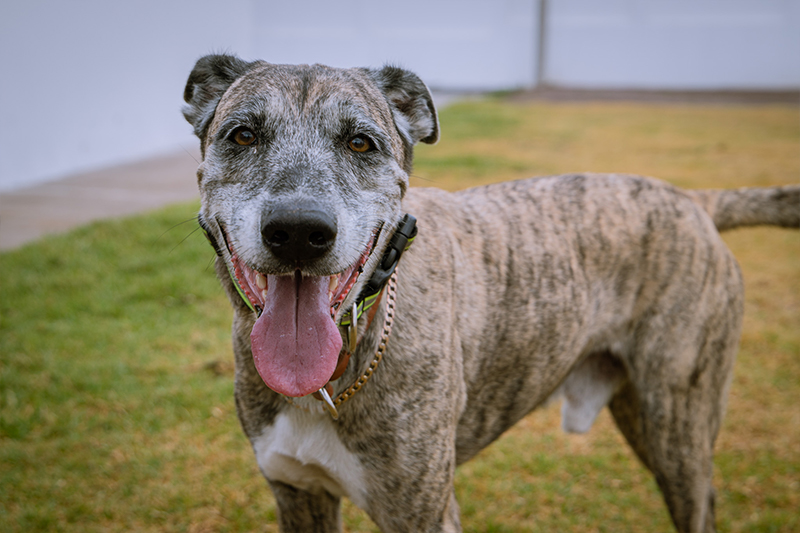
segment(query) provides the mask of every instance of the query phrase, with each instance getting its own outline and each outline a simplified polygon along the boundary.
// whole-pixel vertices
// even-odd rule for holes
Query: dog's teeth
[[[338,276],[330,276],[329,292],[333,293],[337,288],[339,283],[339,279]]]
[[[265,277],[261,274],[257,272],[255,278],[258,288],[263,289],[265,289],[267,285],[267,281]]]
[[[261,293],[262,298],[266,301],[267,297],[267,290],[262,290]]]

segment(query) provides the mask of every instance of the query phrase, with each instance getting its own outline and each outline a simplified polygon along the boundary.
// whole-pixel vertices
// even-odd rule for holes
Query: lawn
[[[198,205],[177,205],[138,217],[98,223],[0,255],[0,530],[14,532],[48,531],[276,531],[274,503],[235,418],[229,306],[213,275],[213,253],[192,221]],[[419,148],[412,184],[453,190],[492,181],[572,171],[617,171],[655,176],[687,188],[800,183],[800,115],[795,107],[699,107],[670,105],[513,103],[492,98],[455,104],[441,114],[442,142]],[[747,286],[745,327],[728,410],[716,452],[717,517],[720,531],[800,531],[800,264],[800,232],[770,228],[731,231],[724,237],[741,263]],[[458,472],[457,487],[465,532],[577,531],[670,531],[669,518],[653,481],[626,446],[605,411],[587,436],[564,435],[560,430],[557,404],[534,413]],[[377,531],[361,511],[345,503],[345,531]]]

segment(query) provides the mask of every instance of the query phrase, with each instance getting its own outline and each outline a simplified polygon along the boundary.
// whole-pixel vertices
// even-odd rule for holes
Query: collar
[[[354,305],[356,321],[361,318],[362,314],[378,302],[385,286],[395,270],[403,253],[410,247],[417,235],[416,218],[409,214],[405,214],[394,234],[390,240],[381,262],[359,295]],[[342,316],[339,326],[350,326],[354,312],[352,309]],[[351,346],[351,352],[356,346]]]

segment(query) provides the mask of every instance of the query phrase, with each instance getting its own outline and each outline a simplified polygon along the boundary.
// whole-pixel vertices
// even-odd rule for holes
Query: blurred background
[[[417,72],[438,95],[521,89],[610,89],[785,92],[800,90],[800,0],[405,0],[401,2],[358,3],[311,0],[302,3],[261,0],[236,0],[223,3],[209,0],[140,0],[135,2],[38,0],[0,2],[0,61],[4,70],[0,91],[0,207],[0,246],[9,247],[9,232],[22,239],[27,229],[18,225],[18,215],[45,199],[70,198],[64,204],[47,207],[52,214],[73,204],[76,196],[96,205],[119,204],[120,213],[148,206],[158,185],[165,185],[168,199],[180,199],[195,187],[192,177],[197,144],[180,112],[184,83],[196,59],[209,52],[230,52],[247,59],[340,66],[380,66],[389,61]],[[26,189],[67,177],[80,178],[74,188]],[[116,181],[140,185],[132,192],[102,184],[116,175]],[[163,180],[189,168],[189,178],[168,187]],[[90,216],[91,206],[81,206],[75,216]],[[38,225],[50,223],[40,215]]]

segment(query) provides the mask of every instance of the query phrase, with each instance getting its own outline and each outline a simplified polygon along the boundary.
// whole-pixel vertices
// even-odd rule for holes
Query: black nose
[[[262,239],[265,245],[274,255],[283,260],[290,261],[300,261],[318,258],[327,252],[334,244],[337,233],[337,225],[335,219],[324,211],[312,208],[288,208],[274,210],[268,213],[262,221]]]

